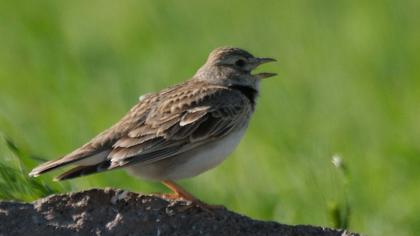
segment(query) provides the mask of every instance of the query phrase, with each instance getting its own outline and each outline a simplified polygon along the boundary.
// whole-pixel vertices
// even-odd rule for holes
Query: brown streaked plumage
[[[251,71],[261,64],[275,60],[270,58],[257,58],[242,49],[234,48],[218,48],[211,53],[207,61],[197,72],[192,79],[156,93],[142,96],[137,104],[118,122],[110,128],[101,133],[86,144],[60,159],[47,162],[33,169],[30,175],[36,176],[63,166],[73,165],[73,168],[58,176],[55,180],[63,180],[117,168],[124,167],[136,175],[146,178],[161,181],[173,190],[177,196],[192,200],[196,200],[175,184],[173,180],[191,177],[201,173],[213,167],[223,161],[239,142],[246,129],[249,120],[254,110],[260,80],[275,75],[271,73],[263,73],[252,75]]]

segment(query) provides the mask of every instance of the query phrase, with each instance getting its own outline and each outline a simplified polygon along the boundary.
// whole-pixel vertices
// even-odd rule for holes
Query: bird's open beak
[[[276,73],[258,73],[260,74],[256,74],[255,77],[258,79],[264,79],[275,76],[278,74]]]
[[[255,58],[256,63],[259,65],[270,62],[275,62],[278,60],[271,58]]]
[[[253,62],[252,62],[254,69],[261,65],[269,62],[274,62],[278,60],[271,58],[254,58]],[[253,75],[258,79],[263,79],[275,76],[278,74],[274,73],[271,73],[263,72],[265,73],[260,73]]]

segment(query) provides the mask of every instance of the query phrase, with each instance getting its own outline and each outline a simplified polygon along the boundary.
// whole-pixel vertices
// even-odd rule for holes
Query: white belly
[[[130,173],[143,178],[155,180],[174,180],[192,177],[200,174],[220,164],[235,148],[239,143],[246,130],[246,126],[234,132],[220,140],[210,143],[176,156],[167,158],[147,165],[141,163],[127,167]]]

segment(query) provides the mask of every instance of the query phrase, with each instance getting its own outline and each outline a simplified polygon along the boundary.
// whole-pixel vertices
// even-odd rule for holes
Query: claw
[[[197,200],[198,201],[192,201],[194,202],[189,201],[189,204],[183,206],[178,209],[182,212],[183,212],[193,208],[197,208],[213,216],[216,215],[216,211],[222,209],[227,209],[222,205],[213,205],[205,203],[201,201]]]
[[[200,200],[182,188],[182,187],[171,181],[165,180],[166,181],[162,181],[162,183],[172,190],[174,193],[166,194],[159,195],[163,198],[174,200],[181,199],[190,202],[190,204],[183,206],[184,207],[180,210],[183,211],[193,208],[191,207],[196,207],[200,209],[213,215],[215,214],[215,210],[222,209],[227,209],[222,205],[213,205],[205,203]]]

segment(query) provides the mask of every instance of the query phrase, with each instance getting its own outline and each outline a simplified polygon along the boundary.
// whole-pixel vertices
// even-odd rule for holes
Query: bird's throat
[[[253,88],[248,86],[238,85],[231,85],[233,86],[229,86],[229,88],[236,90],[240,92],[247,97],[253,106],[255,106],[256,98],[258,94],[258,92],[257,90]]]

